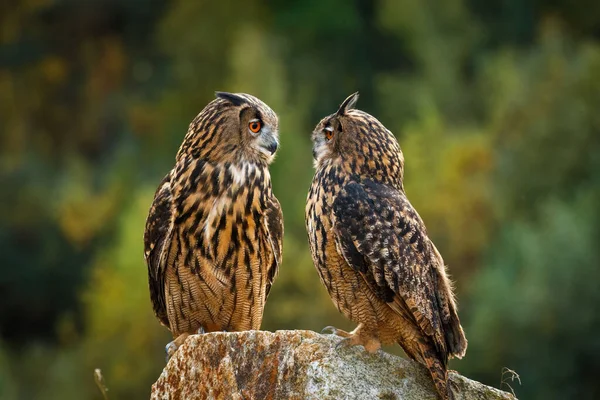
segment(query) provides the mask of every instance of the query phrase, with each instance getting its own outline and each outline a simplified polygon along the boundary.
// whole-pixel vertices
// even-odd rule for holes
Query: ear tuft
[[[247,102],[242,96],[233,93],[216,91],[218,92],[215,92],[216,97],[227,101],[231,103],[236,106],[239,106]]]
[[[348,110],[353,109],[357,102],[359,97],[359,94],[360,93],[356,92],[346,98],[340,106],[336,114],[336,115],[341,116],[345,114]]]

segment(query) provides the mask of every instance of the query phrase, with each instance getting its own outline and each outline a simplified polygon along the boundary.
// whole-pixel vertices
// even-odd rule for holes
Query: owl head
[[[272,162],[279,144],[278,137],[278,117],[272,109],[259,99],[249,94],[238,93],[216,92],[216,98],[205,107],[191,123],[177,157],[186,156],[201,158],[206,161],[238,163],[248,162],[268,164]]]
[[[316,127],[312,134],[313,148],[313,154],[316,169],[332,164],[340,165],[345,173],[393,184],[401,189],[402,185],[404,159],[399,144],[394,136],[379,120],[367,113],[354,108],[359,96],[357,92],[346,98],[335,113],[323,118]]]

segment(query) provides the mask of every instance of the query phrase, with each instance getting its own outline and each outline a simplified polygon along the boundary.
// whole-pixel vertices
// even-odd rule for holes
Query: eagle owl
[[[278,147],[278,117],[264,102],[251,95],[217,92],[215,100],[208,104],[192,122],[177,154],[175,166],[161,182],[156,192],[147,220],[144,238],[146,263],[148,267],[150,296],[155,314],[161,323],[170,329],[174,339],[167,347],[167,353],[170,357],[190,333],[216,331],[240,331],[260,328],[265,302],[281,261],[282,249],[283,221],[280,204],[273,194],[268,167]]]
[[[447,275],[442,257],[428,236],[423,222],[406,197],[403,185],[404,157],[393,134],[371,115],[353,108],[358,98],[356,92],[345,100],[336,113],[324,118],[317,126],[312,135],[316,171],[308,196],[306,208],[306,222],[313,262],[337,309],[347,317],[358,324],[356,329],[349,333],[328,326],[334,333],[345,338],[344,343],[351,345],[362,344],[369,353],[378,350],[381,344],[399,343],[407,355],[428,368],[440,397],[445,400],[453,398],[447,379],[447,364],[449,356],[461,358],[466,352],[467,342],[459,320],[451,284]]]

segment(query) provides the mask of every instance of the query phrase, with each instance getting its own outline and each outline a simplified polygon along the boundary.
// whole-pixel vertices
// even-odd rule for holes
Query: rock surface
[[[380,351],[374,355],[367,354],[361,346],[335,348],[340,338],[330,335],[321,335],[311,331],[278,331],[274,333],[262,331],[251,331],[238,333],[214,333],[190,336],[169,362],[152,388],[151,399],[361,399],[414,400],[437,399],[433,384],[425,368],[414,362]],[[450,375],[456,400],[514,399],[512,395],[468,379],[452,371]]]

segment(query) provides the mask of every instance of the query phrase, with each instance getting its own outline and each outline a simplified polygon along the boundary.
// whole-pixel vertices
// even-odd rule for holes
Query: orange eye
[[[258,133],[262,127],[262,123],[259,121],[251,121],[249,124],[249,128],[251,132],[256,133]]]
[[[333,130],[331,128],[327,128],[326,130],[325,128],[325,135],[327,139],[327,140],[331,140],[333,138],[334,134]]]

